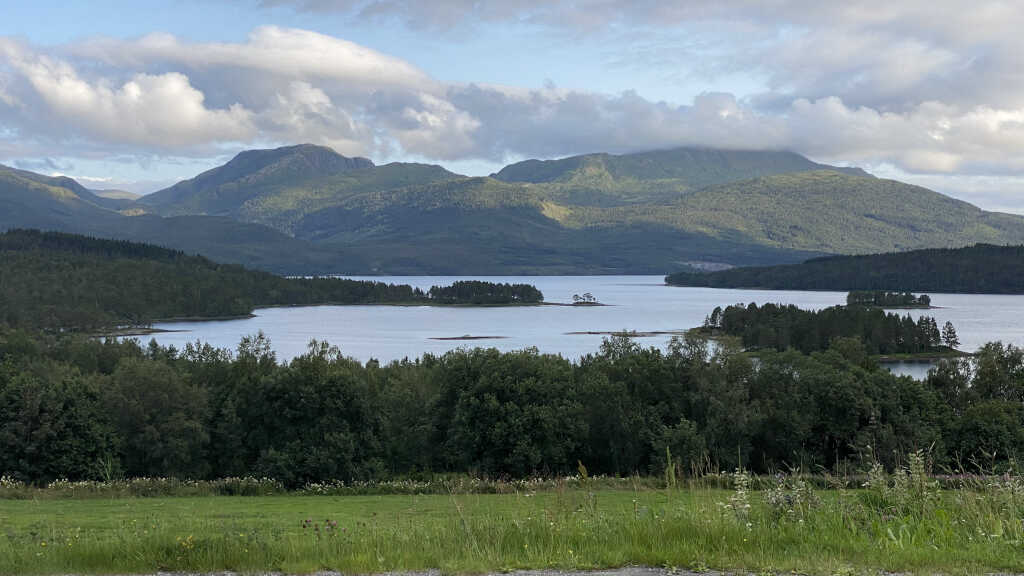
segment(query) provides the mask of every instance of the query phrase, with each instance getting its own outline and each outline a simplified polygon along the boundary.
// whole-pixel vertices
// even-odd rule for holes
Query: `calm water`
[[[229,321],[163,323],[155,327],[180,331],[156,335],[159,343],[181,347],[187,342],[200,340],[219,347],[235,348],[241,336],[263,331],[271,340],[280,360],[287,360],[304,352],[311,339],[325,340],[339,347],[345,355],[364,361],[373,358],[383,361],[419,356],[426,352],[438,353],[464,346],[483,346],[511,350],[534,346],[543,352],[556,353],[573,358],[598,350],[602,335],[569,335],[568,332],[635,330],[640,332],[683,330],[699,325],[715,306],[754,302],[776,302],[814,309],[845,303],[845,292],[768,291],[665,287],[662,276],[451,277],[416,277],[375,277],[367,279],[418,286],[425,289],[463,279],[532,283],[542,290],[547,302],[570,302],[573,294],[593,293],[606,307],[534,307],[478,308],[368,306],[331,306],[257,309],[255,318]],[[935,316],[940,326],[949,319],[956,327],[964,350],[973,350],[987,341],[1000,340],[1024,346],[1024,296],[932,294],[933,311],[909,311],[915,317],[925,313]],[[492,340],[458,341],[432,340],[468,335],[504,337]],[[671,337],[664,335],[639,339],[645,345],[664,347]],[[927,370],[927,365],[909,365],[899,371],[919,375]]]

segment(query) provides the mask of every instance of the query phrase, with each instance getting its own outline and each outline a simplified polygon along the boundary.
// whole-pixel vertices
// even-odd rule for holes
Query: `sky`
[[[800,0],[635,1],[587,0],[270,0],[30,2],[0,0],[0,163],[44,173],[70,175],[90,187],[149,192],[222,163],[242,149],[312,142],[377,161],[435,162],[463,174],[486,175],[513,161],[594,152],[624,153],[680,146],[796,151],[820,162],[862,166],[877,175],[919,184],[993,210],[1024,213],[1024,11],[1017,2],[929,0],[823,2]]]

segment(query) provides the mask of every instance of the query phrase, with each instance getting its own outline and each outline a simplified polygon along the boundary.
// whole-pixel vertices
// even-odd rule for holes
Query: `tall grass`
[[[0,502],[0,574],[227,570],[304,572],[327,569],[364,573],[435,568],[458,573],[535,568],[587,569],[637,564],[680,568],[839,574],[885,571],[932,573],[1024,572],[1024,479],[1018,474],[960,478],[957,485],[945,488],[928,472],[924,455],[914,454],[901,469],[889,473],[877,465],[859,479],[826,478],[828,489],[798,473],[755,479],[740,469],[729,476],[733,489],[719,490],[704,482],[679,480],[675,488],[665,486],[664,479],[620,485],[582,473],[571,481],[534,482],[535,489],[489,494],[450,491],[440,494],[376,496],[334,496],[288,495],[249,497],[11,500]]]

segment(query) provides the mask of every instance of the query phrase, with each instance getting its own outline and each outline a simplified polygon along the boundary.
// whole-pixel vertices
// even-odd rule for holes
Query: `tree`
[[[957,334],[954,327],[951,322],[947,321],[942,330],[942,342],[948,347],[955,350],[960,344]]]

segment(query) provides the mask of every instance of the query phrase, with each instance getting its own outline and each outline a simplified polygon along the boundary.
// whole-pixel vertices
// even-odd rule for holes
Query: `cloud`
[[[468,22],[505,22],[618,41],[628,29],[635,65],[675,66],[684,61],[704,75],[757,74],[764,84],[752,93],[705,92],[686,102],[654,101],[631,89],[610,94],[560,88],[553,83],[541,87],[442,83],[408,61],[327,34],[273,26],[257,28],[242,42],[193,42],[162,33],[129,40],[102,37],[47,48],[0,37],[0,158],[135,156],[149,160],[171,157],[217,157],[244,147],[303,142],[327,144],[347,155],[497,162],[524,157],[553,157],[595,151],[626,152],[683,145],[727,148],[791,149],[828,162],[889,166],[902,173],[997,178],[1024,174],[1024,99],[1024,43],[1014,27],[1024,22],[1015,12],[982,0],[957,23],[934,14],[952,6],[912,1],[883,5],[863,2],[831,3],[727,1],[716,3],[635,2],[629,5],[603,0],[552,3],[464,1],[413,3],[400,0],[372,1],[280,0],[303,10],[341,10],[356,18],[394,18],[436,31]]]
[[[205,106],[203,93],[193,87],[186,76],[175,72],[160,74],[137,73],[123,83],[117,84],[104,79],[90,81],[82,78],[73,66],[66,61],[34,53],[11,41],[2,41],[0,45],[0,53],[10,68],[17,72],[36,97],[33,109],[20,111],[25,116],[48,116],[50,126],[58,123],[65,126],[68,135],[167,149],[214,141],[239,141],[251,139],[255,132],[251,122],[251,113],[239,105],[233,105],[225,109],[210,109]]]
[[[360,92],[384,88],[429,86],[432,81],[428,76],[410,63],[349,41],[312,31],[274,26],[264,26],[255,29],[244,43],[186,43],[169,34],[155,33],[130,42],[109,38],[95,39],[70,47],[71,54],[121,68],[137,68],[162,63],[188,67],[194,70],[221,70],[227,68],[251,71],[275,79],[283,77],[330,82],[336,89]]]

